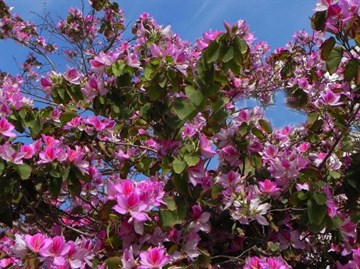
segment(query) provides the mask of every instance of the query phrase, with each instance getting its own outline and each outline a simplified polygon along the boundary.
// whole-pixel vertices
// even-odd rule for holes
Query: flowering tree
[[[70,9],[67,17],[56,24],[47,17],[39,27],[12,14],[10,7],[0,0],[0,39],[11,39],[31,51],[22,68],[22,76],[1,72],[0,80],[0,268],[243,268],[247,269],[326,268],[360,268],[360,250],[357,235],[357,224],[360,218],[360,156],[354,126],[359,126],[360,92],[360,3],[356,0],[322,0],[316,6],[312,21],[313,33],[298,32],[286,46],[271,53],[266,42],[256,42],[245,21],[239,21],[233,25],[226,23],[223,32],[207,32],[193,44],[183,40],[168,27],[161,26],[148,14],[142,14],[132,28],[133,39],[127,40],[122,36],[125,30],[123,15],[117,4],[106,0],[92,0],[89,15],[77,9]],[[307,114],[307,120],[303,125],[274,130],[260,108],[246,109],[239,106],[238,101],[252,96],[267,104],[278,89],[286,90],[288,104]]]

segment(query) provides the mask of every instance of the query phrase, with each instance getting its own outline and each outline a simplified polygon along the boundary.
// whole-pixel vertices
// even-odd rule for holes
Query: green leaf
[[[5,204],[0,204],[0,223],[4,223],[6,225],[10,227],[12,227],[12,223],[13,221],[11,207]]]
[[[263,128],[266,133],[271,134],[272,132],[272,128],[269,122],[269,121],[262,119],[261,119],[258,121],[260,126]]]
[[[325,11],[319,11],[321,12],[317,12],[312,16],[311,20],[312,28],[317,31],[323,31],[325,28],[326,16],[327,12]]]
[[[55,178],[51,177],[48,182],[48,185],[50,193],[54,198],[57,198],[60,192],[62,185],[63,181],[61,177]]]
[[[253,127],[251,131],[253,135],[254,134],[258,139],[262,140],[266,138],[265,137],[261,130],[257,129],[259,128]]]
[[[163,88],[159,87],[151,86],[148,90],[147,92],[150,99],[150,101],[154,101],[158,100],[166,94],[165,90]]]
[[[225,54],[222,59],[222,62],[226,63],[233,59],[234,55],[234,50],[233,48],[229,48]]]
[[[151,103],[147,103],[143,105],[140,110],[140,116],[145,119],[151,119],[152,104]]]
[[[4,163],[1,161],[0,162],[0,175],[1,175],[5,167]]]
[[[193,155],[188,154],[184,155],[184,158],[186,162],[189,167],[194,166],[199,162],[199,156],[197,155]]]
[[[224,100],[221,98],[217,98],[216,100],[212,100],[210,101],[210,105],[213,111],[213,114],[217,113],[220,110],[224,107]]]
[[[312,112],[308,114],[307,121],[307,125],[311,125],[309,126],[313,125],[318,118],[319,116],[317,112]]]
[[[203,102],[204,101],[204,97],[201,91],[200,90],[196,90],[195,88],[191,86],[187,86],[185,89],[186,94],[194,105],[196,106],[200,106]]]
[[[16,169],[21,178],[21,179],[25,180],[29,178],[31,174],[32,170],[31,166],[30,166],[26,164],[20,164],[16,166]]]
[[[183,172],[186,167],[186,163],[177,158],[175,158],[172,165],[175,173],[180,174]]]
[[[211,189],[211,196],[212,200],[217,200],[223,189],[220,185],[214,185]]]
[[[343,174],[337,171],[333,170],[332,170],[329,172],[329,176],[334,179],[339,179],[341,178]]]
[[[61,176],[61,172],[56,168],[52,168],[54,169],[51,169],[49,174],[53,177],[56,178],[60,178]]]
[[[76,112],[72,111],[68,111],[64,112],[60,117],[60,120],[63,125],[69,122],[78,115]]]
[[[215,81],[220,83],[224,85],[228,85],[229,84],[227,75],[225,73],[223,70],[216,70],[214,75],[214,79]]]
[[[173,108],[176,115],[182,120],[186,119],[193,114],[196,110],[195,105],[194,107],[193,103],[181,99],[177,99],[174,103]]]
[[[359,68],[359,64],[360,64],[357,60],[353,59],[351,59],[348,63],[345,68],[344,77],[345,80],[349,82],[357,75]]]
[[[105,261],[106,269],[118,269],[122,268],[122,258],[118,256],[114,256],[109,258]]]
[[[217,60],[219,56],[219,45],[216,41],[212,41],[209,45],[205,50],[204,54],[206,57],[206,62],[209,63],[217,61]]]
[[[313,198],[315,202],[319,205],[325,205],[327,200],[327,197],[325,193],[314,192],[313,194]]]
[[[289,60],[287,61],[286,61],[283,67],[280,72],[281,76],[282,79],[291,77],[294,73],[296,68],[296,65],[294,61]]]
[[[331,52],[326,62],[326,67],[327,69],[330,74],[334,74],[337,70],[343,55],[343,48],[341,47],[334,47]]]
[[[125,66],[126,66],[124,62],[120,60],[116,62],[111,66],[113,74],[117,77],[119,77],[123,72]]]
[[[260,169],[262,166],[262,160],[260,155],[256,154],[252,154],[250,160],[251,165],[255,168],[258,169]]]
[[[302,191],[300,192],[299,193],[298,191],[297,196],[300,201],[304,201],[309,199],[310,197],[310,196],[309,192]]]
[[[322,44],[320,48],[321,52],[321,57],[323,60],[327,60],[331,53],[335,45],[335,39],[334,37],[330,37]]]
[[[171,211],[173,211],[177,209],[176,203],[174,199],[174,197],[166,197],[165,196],[164,201],[167,206],[167,209]]]
[[[79,196],[81,192],[82,186],[78,178],[71,178],[70,181],[69,185],[68,183],[68,187],[69,189],[71,194],[74,195]]]
[[[188,182],[187,175],[183,174],[174,174],[172,180],[172,184],[173,182],[176,191],[184,197],[186,197],[189,195]]]
[[[149,81],[150,80],[151,80],[153,72],[154,72],[154,67],[150,65],[147,65],[144,70],[144,75],[145,79]]]
[[[320,225],[324,219],[327,213],[327,206],[325,205],[318,205],[316,201],[311,199],[307,201],[307,213],[309,220],[310,224]]]
[[[267,245],[268,249],[272,251],[273,252],[275,252],[279,250],[280,244],[279,242],[274,242],[276,243],[272,242],[268,242]]]
[[[174,225],[181,224],[183,223],[186,217],[187,211],[187,204],[185,200],[181,198],[179,198],[175,200],[176,206],[176,210],[174,210],[164,209],[160,211],[160,219],[163,227],[167,228],[169,227],[173,227]]]
[[[249,49],[248,45],[242,38],[238,37],[236,39],[236,47],[240,53],[244,55],[245,54],[247,53]]]
[[[177,224],[180,224],[184,221],[178,216],[178,212],[173,210],[162,210],[160,213],[160,219],[163,227],[172,227]]]

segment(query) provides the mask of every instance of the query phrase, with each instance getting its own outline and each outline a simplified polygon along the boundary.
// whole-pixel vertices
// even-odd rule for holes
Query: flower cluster
[[[359,244],[358,240],[360,187],[359,180],[360,152],[357,132],[360,118],[360,59],[359,2],[352,0],[322,0],[317,3],[312,20],[313,34],[298,31],[286,45],[271,52],[267,42],[257,42],[246,21],[240,20],[233,24],[224,21],[224,31],[207,31],[193,44],[180,38],[169,26],[161,26],[147,13],[141,14],[132,28],[133,39],[124,40],[124,15],[118,4],[109,0],[89,1],[92,9],[89,14],[74,8],[57,24],[45,19],[40,37],[35,26],[15,15],[4,1],[0,0],[0,39],[11,39],[32,51],[22,66],[24,72],[20,76],[0,73],[0,268],[124,268],[128,269],[183,268],[267,268],[280,269],[316,267],[359,268]],[[305,123],[274,129],[261,107],[243,107],[243,99],[254,98],[269,105],[280,88],[285,92],[287,105],[307,115]],[[48,44],[45,39],[69,41],[57,54],[51,54],[57,46]]]

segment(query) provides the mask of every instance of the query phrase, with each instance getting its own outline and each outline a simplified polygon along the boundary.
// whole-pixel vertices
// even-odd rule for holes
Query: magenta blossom
[[[276,183],[271,181],[272,180],[267,179],[266,180],[259,182],[260,187],[260,191],[264,193],[269,194],[271,195],[276,193],[280,190],[282,189],[278,188]]]
[[[45,239],[47,239],[44,235],[37,233],[39,234],[31,235],[26,234],[24,240],[28,248],[32,251],[36,253],[38,253],[41,251],[45,250],[51,245],[51,241]]]
[[[146,251],[141,252],[140,255],[141,262],[141,266],[137,267],[140,269],[155,269],[161,268],[169,263],[170,259],[166,252],[166,249],[162,247],[154,247],[156,248],[151,248]]]
[[[6,118],[1,118],[0,121],[0,134],[7,137],[16,137],[16,134],[11,131],[13,131],[15,127],[10,123],[8,122]]]

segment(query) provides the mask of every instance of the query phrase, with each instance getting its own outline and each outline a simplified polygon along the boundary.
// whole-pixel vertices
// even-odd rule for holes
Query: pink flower
[[[107,66],[111,66],[115,61],[118,55],[110,54],[112,53],[106,54],[102,52],[99,55],[94,57],[94,59],[91,59],[89,62],[91,66],[91,69],[98,72],[102,72]]]
[[[45,147],[45,149],[39,153],[39,156],[41,160],[38,162],[39,164],[44,163],[49,163],[54,161],[57,160],[61,162],[65,160],[67,156],[66,157],[66,153],[63,150],[52,145],[50,146]]]
[[[51,242],[51,241],[45,239],[47,238],[43,235],[38,233],[39,234],[31,235],[25,235],[24,241],[29,249],[34,252],[37,253],[46,249],[50,246]]]
[[[89,164],[88,162],[84,160],[85,154],[83,148],[79,147],[80,146],[75,146],[75,150],[74,150],[69,147],[67,147],[67,150],[68,160],[76,166],[82,171],[84,172],[89,166]]]
[[[197,205],[194,205],[192,208],[192,212],[194,220],[190,223],[189,228],[191,230],[194,232],[198,232],[200,230],[204,232],[210,232],[211,228],[209,222],[210,217],[210,213],[208,212],[203,212],[201,206]]]
[[[93,126],[96,131],[99,132],[103,131],[107,127],[105,123],[103,123],[97,116],[93,116],[84,120],[85,123]]]
[[[211,144],[209,140],[207,139],[205,135],[201,134],[199,134],[200,144],[200,149],[201,155],[205,157],[206,158],[212,158],[216,153],[217,152],[211,149]]]
[[[260,187],[260,191],[264,193],[271,194],[273,194],[279,191],[281,189],[279,188],[278,188],[276,183],[271,181],[272,180],[267,179],[259,183]]]
[[[184,130],[183,128],[182,134],[182,138],[189,138],[193,137],[196,133],[197,130],[196,129],[194,125],[189,123],[185,123]]]
[[[224,147],[219,151],[220,159],[222,159],[226,161],[232,166],[236,166],[240,165],[241,161],[240,162],[239,152],[236,147],[235,147],[232,145],[228,145]]]
[[[241,181],[241,176],[239,173],[232,171],[231,171],[227,174],[222,174],[220,177],[221,180],[220,183],[224,188],[235,188]]]
[[[100,94],[101,96],[106,95],[107,91],[107,89],[105,88],[103,80],[94,76],[91,76],[88,81],[85,85],[81,90],[87,100],[91,100],[95,98],[96,96]]]
[[[13,131],[15,127],[10,123],[8,122],[6,118],[1,118],[0,121],[0,134],[7,137],[17,137],[15,136],[17,135],[12,132]]]
[[[251,113],[247,110],[241,110],[236,118],[237,121],[242,122],[249,122],[251,117],[250,114]]]
[[[339,101],[341,97],[341,95],[340,94],[336,94],[332,91],[331,90],[327,90],[327,91],[322,93],[321,96],[323,103],[327,105],[334,106],[340,105],[343,103]]]
[[[316,9],[315,7],[314,11],[326,11],[331,5],[335,4],[338,0],[321,0],[317,3],[316,4]]]
[[[198,184],[202,182],[206,175],[206,171],[205,171],[203,162],[201,161],[199,161],[196,165],[189,168],[188,171],[189,177],[189,181],[195,186]]]
[[[156,248],[151,248],[146,251],[141,251],[140,256],[142,266],[138,267],[140,269],[157,269],[162,267],[168,264],[170,260],[170,258],[167,254],[165,248],[161,247],[154,247]]]
[[[35,144],[36,143],[29,145],[22,145],[20,148],[20,153],[24,154],[23,158],[25,159],[29,159],[33,157],[37,151],[38,150]]]
[[[249,257],[246,259],[246,263],[243,268],[244,269],[261,269],[260,264],[260,260],[261,262],[260,258],[256,257]]]
[[[353,244],[355,241],[357,237],[357,232],[356,227],[357,225],[351,221],[351,220],[348,216],[341,225],[340,230],[342,236],[345,242],[348,242],[349,244]]]
[[[25,153],[23,152],[16,152],[8,142],[6,142],[6,143],[0,146],[0,158],[1,158],[7,161],[11,162],[15,164],[21,164],[23,163],[22,158],[24,157]]]
[[[310,149],[311,145],[309,142],[305,142],[301,144],[297,147],[297,150],[302,153],[304,153],[308,151]]]
[[[48,95],[50,95],[52,90],[54,86],[50,78],[48,77],[42,77],[40,80],[41,86],[43,91]]]
[[[190,232],[186,238],[185,243],[183,250],[186,254],[186,256],[192,260],[193,260],[199,256],[200,254],[199,249],[198,251],[197,246],[201,240],[200,236],[195,232]]]
[[[49,246],[46,248],[42,248],[39,252],[39,254],[43,257],[52,257],[54,265],[60,266],[64,266],[66,262],[64,257],[68,252],[70,250],[70,246],[66,244],[65,239],[61,236],[56,236],[52,239],[45,239],[45,240],[50,242],[45,243]]]
[[[80,84],[80,75],[76,68],[68,68],[64,75],[64,78],[69,82],[73,84]]]
[[[122,195],[118,195],[117,198],[117,205],[116,205],[112,208],[119,213],[124,215],[125,214],[130,213],[130,214],[135,220],[140,221],[145,221],[149,219],[148,215],[143,211],[147,208],[147,205],[143,203],[140,199],[139,195],[137,193],[133,192],[128,196]]]
[[[72,241],[70,241],[66,244],[69,246],[69,249],[67,253],[66,254],[66,261],[70,266],[70,268],[81,268],[82,264],[83,266],[83,261],[82,261],[86,255],[86,250],[82,248],[77,245]],[[67,268],[69,267],[64,267]]]
[[[136,264],[134,258],[133,254],[133,250],[131,246],[129,249],[124,250],[122,258],[122,265],[123,269],[130,269],[134,268]]]
[[[18,261],[18,259],[14,258],[3,258],[1,259],[0,260],[0,268],[11,268],[11,264],[12,265]]]

